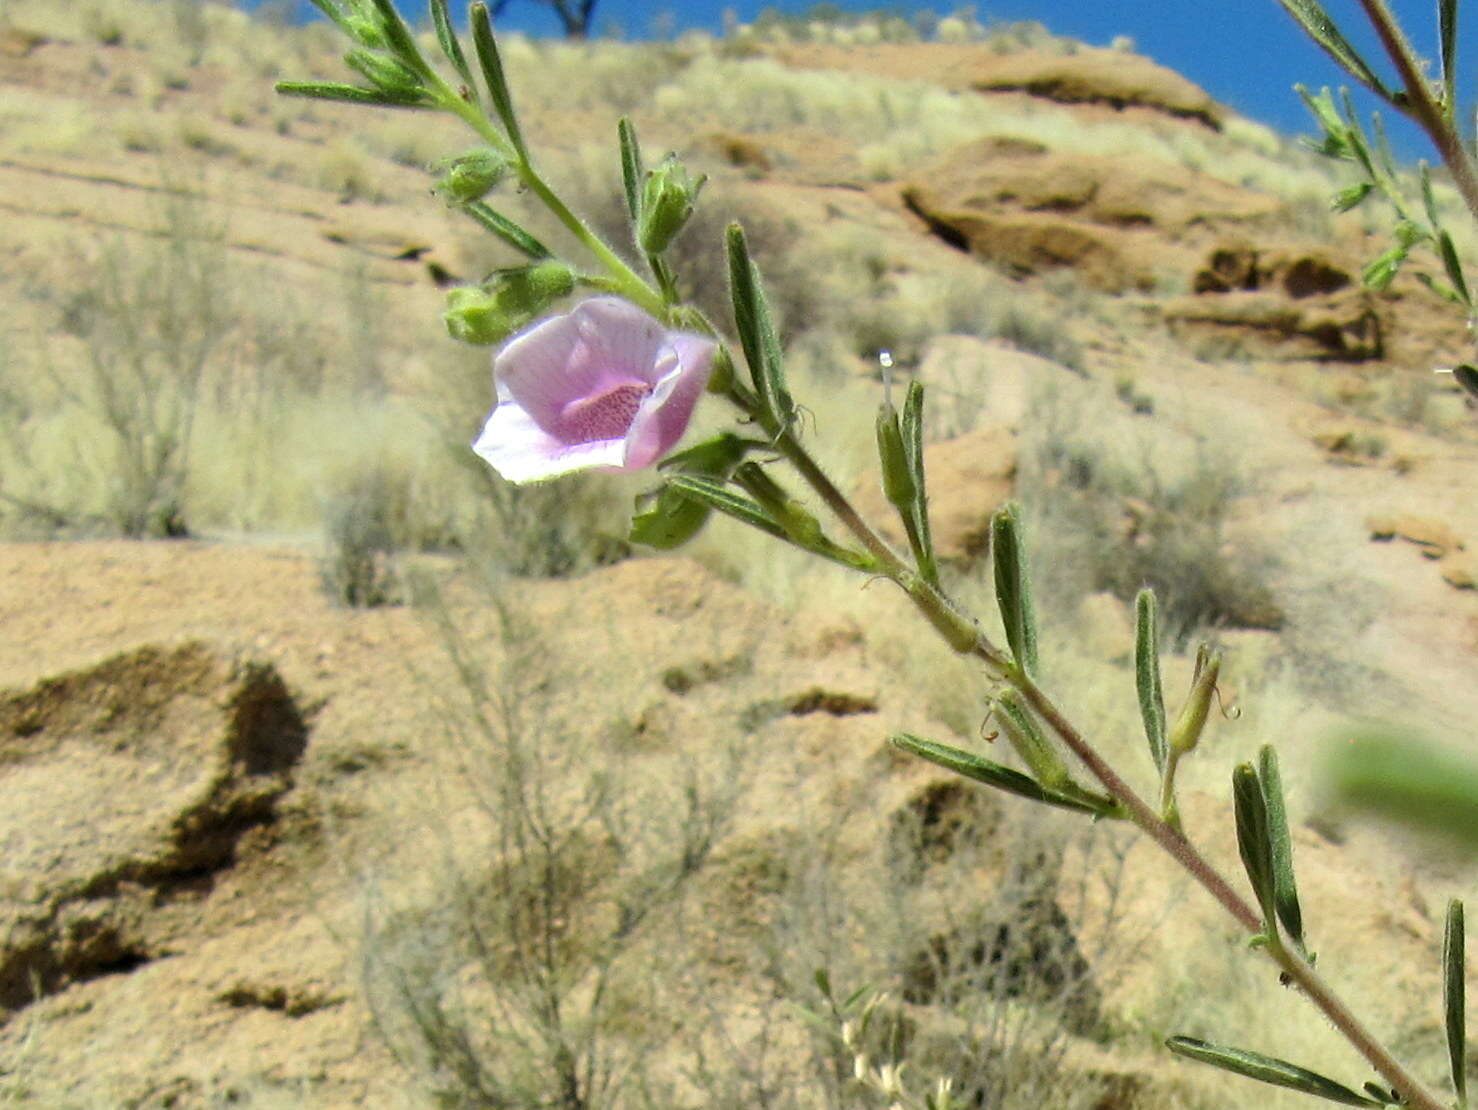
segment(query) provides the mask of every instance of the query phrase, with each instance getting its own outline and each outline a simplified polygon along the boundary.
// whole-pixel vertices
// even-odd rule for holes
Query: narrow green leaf
[[[633,517],[628,539],[662,550],[671,550],[692,539],[708,520],[713,506],[665,483],[657,489],[638,495],[636,502],[639,511]],[[726,479],[748,451],[765,444],[725,432],[669,456],[657,464],[663,473],[698,475],[720,480]]]
[[[300,82],[282,81],[275,84],[275,90],[281,95],[312,99],[392,107],[406,107],[419,105],[422,100],[418,97],[411,100],[391,94],[384,90],[371,90],[346,84],[325,82]]]
[[[487,230],[530,258],[536,260],[554,257],[552,252],[523,228],[480,201],[474,201],[459,207]]]
[[[1464,906],[1462,900],[1452,899],[1448,905],[1443,947],[1444,999],[1446,1034],[1452,1078],[1460,1106],[1466,1105],[1465,949]]]
[[[1452,238],[1446,230],[1438,229],[1437,234],[1437,247],[1447,275],[1455,292],[1463,304],[1471,306],[1472,302],[1461,264]]]
[[[1382,1102],[1365,1096],[1329,1078],[1283,1060],[1247,1050],[1215,1044],[1191,1037],[1175,1036],[1166,1041],[1166,1047],[1178,1055],[1214,1066],[1233,1073],[1265,1083],[1290,1089],[1349,1106],[1383,1106]]]
[[[1293,869],[1291,835],[1288,827],[1283,788],[1276,754],[1272,746],[1264,746],[1259,753],[1258,775],[1265,804],[1276,913],[1285,931],[1303,953],[1307,954],[1303,933],[1303,925]]]
[[[829,973],[825,968],[816,968],[813,973],[813,979],[818,989],[824,998],[829,1002],[832,1000],[832,991]]]
[[[474,46],[494,109],[516,151],[524,158],[528,156],[515,111],[493,31],[487,5],[480,0],[470,6],[469,18]]]
[[[1155,596],[1152,589],[1142,589],[1136,597],[1136,640],[1135,649],[1136,685],[1144,729],[1156,768],[1163,775],[1167,765],[1166,714],[1163,696],[1159,654]]]
[[[1278,0],[1281,4],[1306,32],[1335,62],[1385,100],[1392,101],[1392,94],[1348,41],[1317,0]]]
[[[781,526],[769,516],[759,504],[734,492],[723,482],[703,476],[679,474],[669,479],[669,486],[730,516],[782,540],[789,541],[789,537]]]
[[[764,408],[779,429],[788,429],[795,418],[794,404],[784,381],[782,355],[779,340],[757,270],[751,259],[742,227],[736,222],[727,228],[726,240],[732,301],[736,327],[757,392]]]
[[[1453,118],[1456,108],[1455,84],[1456,80],[1455,65],[1457,18],[1457,0],[1439,0],[1439,52],[1442,87],[1442,102],[1445,115],[1450,122]]]
[[[1027,799],[1074,811],[1102,815],[1102,808],[1084,800],[1045,789],[1028,775],[956,748],[930,741],[908,733],[898,733],[890,736],[890,743],[901,749],[965,777]]]
[[[618,122],[618,138],[621,158],[622,176],[628,211],[634,228],[640,217],[640,209],[644,178],[644,171],[637,136],[629,118],[623,116]]]
[[[1263,912],[1265,928],[1271,936],[1277,928],[1277,917],[1272,857],[1265,800],[1257,773],[1251,764],[1243,763],[1235,768],[1233,778],[1235,819],[1239,851],[1256,898]]]
[[[473,77],[449,13],[447,0],[431,0],[431,11],[438,40],[442,51],[470,91],[475,88]]]
[[[930,525],[923,453],[923,407],[924,385],[915,378],[910,382],[899,420],[899,425],[904,449],[913,478],[915,495],[913,513],[918,539],[917,559],[920,573],[932,586],[939,587],[939,574]]]
[[[1036,621],[1026,561],[1024,540],[1022,536],[1019,505],[1010,501],[992,516],[991,526],[996,596],[1015,663],[1029,676],[1035,676],[1038,666]]]

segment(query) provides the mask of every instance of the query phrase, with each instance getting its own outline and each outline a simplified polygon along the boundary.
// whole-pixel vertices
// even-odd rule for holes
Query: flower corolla
[[[703,335],[671,330],[629,302],[607,295],[586,300],[567,313],[549,318],[511,338],[494,359],[493,370],[497,401],[472,449],[507,480],[516,483],[538,481],[585,469],[632,470],[648,467],[668,453],[683,435],[713,367],[716,343]]]

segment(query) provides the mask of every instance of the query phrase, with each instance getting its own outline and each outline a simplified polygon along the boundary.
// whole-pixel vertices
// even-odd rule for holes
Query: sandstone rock
[[[772,159],[762,142],[753,136],[723,132],[717,132],[704,139],[704,145],[730,165],[743,169],[757,176],[769,173],[773,167]]]
[[[1439,565],[1443,580],[1456,589],[1478,589],[1478,559],[1469,554],[1455,556],[1451,554],[1442,559]]]
[[[987,92],[1019,90],[1059,102],[1101,104],[1118,109],[1142,107],[1193,120],[1217,131],[1222,128],[1227,112],[1202,89],[1179,74],[1140,55],[1104,49],[1080,49],[1072,54],[1050,54],[1036,50],[999,55],[982,54],[968,79],[971,87]]]
[[[1385,357],[1384,326],[1369,294],[1357,288],[1326,296],[1291,300],[1275,292],[1231,292],[1218,296],[1194,296],[1171,299],[1162,307],[1162,315],[1175,335],[1187,342],[1221,341],[1234,345],[1242,355],[1272,358],[1359,361],[1379,359]]]
[[[231,863],[239,841],[249,830],[270,822],[306,745],[307,724],[274,668],[198,642],[172,647],[146,646],[22,690],[0,693],[0,789],[8,800],[0,817],[0,1011],[17,1008],[70,982],[136,966],[168,953],[168,907]]]
[[[1243,225],[1271,215],[1279,207],[1272,198],[1235,188],[1190,170],[1124,157],[1100,157],[1059,154],[1026,140],[997,138],[975,141],[958,147],[903,186],[901,200],[943,240],[1024,275],[1072,266],[1093,286],[1110,291],[1153,287],[1156,264],[1179,265],[1196,256],[1178,243],[1196,239],[1220,225]]]
[[[1017,92],[1066,104],[1096,105],[1118,110],[1141,109],[1166,114],[1220,131],[1228,112],[1202,89],[1180,75],[1140,55],[1114,50],[1078,47],[1073,53],[1030,49],[1000,55],[986,46],[927,43],[843,47],[829,44],[799,44],[783,46],[772,53],[791,68],[847,69],[903,80],[927,80],[947,88],[992,93]]]
[[[1428,558],[1439,559],[1452,552],[1465,549],[1465,545],[1459,536],[1444,522],[1433,518],[1407,514],[1381,514],[1367,518],[1366,525],[1373,540],[1388,540],[1399,537],[1417,545]]]
[[[1293,299],[1333,293],[1353,285],[1359,268],[1358,262],[1334,257],[1330,252],[1318,249],[1306,251],[1266,250],[1244,245],[1223,245],[1211,252],[1204,267],[1193,278],[1193,289],[1197,294],[1274,289]]]

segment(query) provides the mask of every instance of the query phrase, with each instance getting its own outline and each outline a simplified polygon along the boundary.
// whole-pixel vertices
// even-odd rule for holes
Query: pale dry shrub
[[[438,1104],[461,1106],[557,1106],[589,1108],[638,1105],[646,1058],[670,1033],[650,1008],[653,983],[678,971],[684,954],[642,943],[706,867],[743,791],[742,754],[697,762],[643,757],[601,747],[598,735],[551,726],[539,707],[547,688],[540,638],[506,595],[489,598],[495,633],[482,643],[469,637],[434,591],[425,597],[459,681],[439,694],[444,752],[470,802],[450,811],[444,798],[430,827],[444,842],[441,865],[429,873],[431,894],[422,904],[393,904],[380,888],[368,888],[362,956],[363,983],[378,1031],[417,1085]]]

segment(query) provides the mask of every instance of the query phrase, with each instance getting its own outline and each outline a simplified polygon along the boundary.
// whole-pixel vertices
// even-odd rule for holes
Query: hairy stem
[[[443,108],[461,119],[484,140],[510,160],[521,184],[530,190],[573,236],[593,254],[610,275],[616,293],[667,323],[670,307],[666,300],[623,261],[567,206],[529,162],[515,151],[507,139],[478,106],[461,96],[437,76],[433,75],[433,95]]]
[[[1034,681],[979,632],[970,653],[981,659],[992,671],[1015,687],[1070,751],[1126,810],[1130,819],[1172,857],[1252,936],[1265,933],[1262,918],[1179,829],[1161,816],[1106,761]],[[1414,1110],[1446,1110],[1443,1104],[1378,1041],[1305,959],[1275,940],[1264,948],[1286,975]],[[884,573],[901,584],[914,577],[905,563],[860,515],[791,432],[787,431],[778,436],[776,445],[828,507],[877,560]],[[907,591],[917,607],[936,629],[944,627],[941,617],[960,613],[942,593],[915,580]]]
[[[1039,687],[1024,675],[1011,675],[1011,681],[1043,719],[1114,798],[1124,805],[1136,825],[1154,839],[1253,936],[1264,933],[1264,924],[1260,915],[1248,904],[1182,832],[1156,814],[1108,764]],[[1446,1110],[1443,1104],[1382,1045],[1305,960],[1277,942],[1265,946],[1270,957],[1391,1086],[1406,1098],[1408,1106],[1422,1110]]]
[[[1478,171],[1459,134],[1453,126],[1449,115],[1434,97],[1430,84],[1422,72],[1420,62],[1391,13],[1385,0],[1360,0],[1360,4],[1404,84],[1406,103],[1397,106],[1419,125],[1433,142],[1453,177],[1454,183],[1473,217],[1478,221]]]

